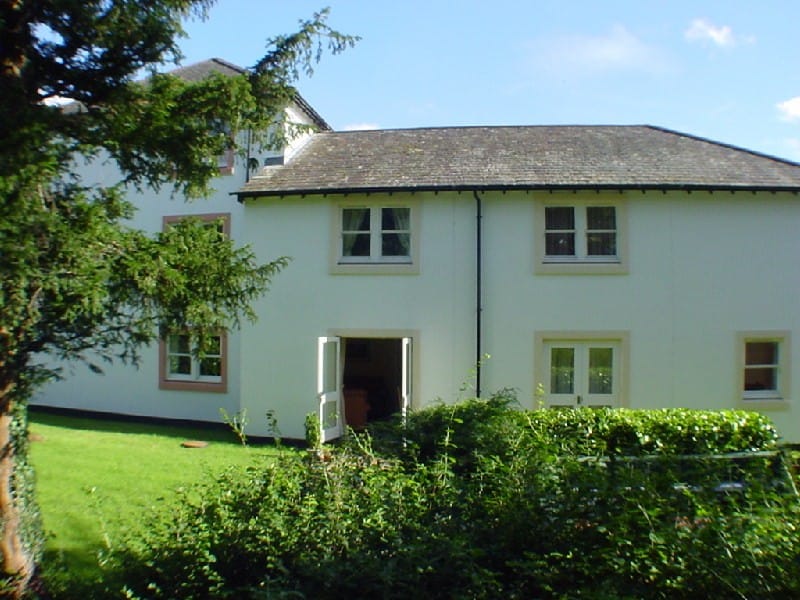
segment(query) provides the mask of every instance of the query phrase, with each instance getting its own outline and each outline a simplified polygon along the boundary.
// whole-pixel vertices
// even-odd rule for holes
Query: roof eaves
[[[676,183],[654,184],[510,184],[446,185],[389,186],[310,188],[263,190],[244,190],[231,193],[241,202],[249,198],[299,196],[317,196],[359,194],[397,193],[402,192],[414,193],[431,192],[457,192],[558,191],[642,191],[661,191],[665,193],[671,191],[698,192],[748,192],[757,193],[764,192],[771,193],[786,192],[796,194],[800,193],[800,186],[760,185],[749,185],[682,184]]]

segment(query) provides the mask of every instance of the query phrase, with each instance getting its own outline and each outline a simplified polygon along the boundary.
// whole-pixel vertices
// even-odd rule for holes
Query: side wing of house
[[[220,408],[232,414],[241,409],[240,363],[241,359],[241,333],[234,331],[220,332],[217,346],[201,361],[191,356],[189,349],[191,342],[190,332],[177,333],[142,351],[139,368],[121,364],[107,364],[98,359],[95,363],[103,369],[103,375],[94,374],[83,364],[62,364],[63,379],[46,386],[31,400],[34,405],[151,417],[220,422]],[[310,137],[311,131],[303,128],[298,135],[289,135],[287,148],[278,151],[250,149],[250,156],[235,155],[231,150],[219,157],[219,177],[212,183],[216,191],[207,199],[188,201],[181,197],[173,197],[170,190],[137,192],[131,189],[128,197],[138,209],[130,225],[147,232],[155,233],[184,218],[191,217],[220,223],[224,233],[237,241],[244,239],[245,213],[233,194],[246,183],[250,175],[248,169],[255,161],[259,166],[283,162],[284,155],[296,151]],[[101,157],[89,162],[77,161],[78,172],[86,184],[111,185],[119,180],[119,173],[113,161]],[[313,127],[328,126],[298,95],[296,102],[287,107],[284,124],[288,128],[294,124]],[[187,68],[187,77],[199,77],[211,70],[235,68],[216,59]],[[242,147],[246,147],[246,133],[242,133]]]

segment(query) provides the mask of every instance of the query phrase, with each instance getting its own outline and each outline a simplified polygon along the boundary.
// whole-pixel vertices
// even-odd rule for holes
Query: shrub
[[[188,492],[179,513],[159,516],[146,538],[131,544],[129,554],[117,558],[128,566],[129,596],[161,598],[375,597],[386,598],[590,598],[797,597],[800,593],[800,541],[796,525],[799,511],[795,496],[776,493],[759,467],[736,472],[748,486],[736,492],[716,492],[709,485],[676,485],[686,473],[682,452],[770,449],[775,447],[775,432],[763,418],[745,413],[714,414],[685,411],[518,411],[508,391],[488,400],[470,400],[455,406],[438,406],[411,414],[406,424],[396,423],[375,432],[374,447],[370,436],[353,436],[345,443],[304,457],[286,454],[280,461],[226,472],[212,482]],[[718,475],[719,460],[708,471]]]

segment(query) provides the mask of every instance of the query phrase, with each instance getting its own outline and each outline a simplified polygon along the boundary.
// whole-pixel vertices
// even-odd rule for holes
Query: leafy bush
[[[124,563],[138,565],[128,572],[129,594],[134,597],[173,598],[211,598],[301,597],[330,598],[377,596],[386,598],[437,597],[444,588],[470,594],[484,588],[488,597],[495,588],[490,574],[483,578],[468,536],[460,535],[459,496],[446,467],[422,466],[412,474],[393,463],[378,459],[366,445],[333,452],[323,460],[286,455],[279,461],[244,470],[231,470],[186,496],[181,513],[162,517],[143,542],[131,544],[131,555],[117,557]]]
[[[405,425],[397,423],[370,436],[353,436],[342,445],[222,474],[215,481],[186,492],[181,512],[159,517],[145,537],[117,559],[128,566],[129,596],[160,598],[376,597],[385,598],[589,598],[800,597],[800,547],[797,498],[771,488],[774,473],[764,471],[763,455],[750,452],[775,448],[775,431],[763,418],[745,413],[714,414],[685,411],[518,411],[511,394],[505,392],[492,399],[431,408],[412,414]],[[736,476],[746,487],[720,491],[709,485],[685,485],[686,458],[679,451],[749,451],[757,466],[737,469]],[[710,459],[709,474],[720,475],[719,459]]]
[[[637,456],[653,454],[677,455],[714,454],[776,449],[779,439],[778,433],[769,419],[760,413],[741,411],[706,411],[682,409],[635,410],[629,409],[597,409],[514,411],[516,399],[511,390],[504,390],[485,400],[472,399],[453,405],[439,405],[410,413],[405,423],[398,419],[388,427],[380,426],[373,430],[377,446],[389,450],[392,445],[380,442],[387,437],[392,443],[402,439],[414,460],[426,461],[440,454],[446,442],[448,453],[458,458],[476,454],[506,456],[522,440],[539,445],[547,445],[561,455],[622,455]]]

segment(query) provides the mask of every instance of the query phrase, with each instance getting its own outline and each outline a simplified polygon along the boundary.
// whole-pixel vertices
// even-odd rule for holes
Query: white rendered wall
[[[474,360],[474,203],[469,196],[420,194],[410,197],[421,210],[420,274],[410,275],[352,275],[330,274],[332,205],[339,197],[247,200],[246,235],[259,256],[271,258],[281,255],[293,257],[290,266],[276,278],[271,290],[257,306],[260,321],[242,333],[242,399],[255,426],[266,410],[274,410],[283,436],[303,438],[304,416],[317,410],[316,386],[317,338],[332,334],[366,332],[369,336],[414,334],[414,406],[420,406],[436,399],[452,402],[458,394],[458,382],[466,380]],[[371,195],[367,200],[378,205],[389,196]],[[405,196],[395,193],[390,200],[401,201]]]
[[[647,193],[609,194],[608,201],[626,201],[629,263],[626,275],[543,275],[534,273],[535,201],[556,197],[548,193],[483,193],[483,352],[492,355],[482,368],[483,395],[503,387],[517,388],[522,407],[535,407],[535,336],[537,331],[627,331],[629,343],[626,405],[639,408],[684,407],[719,409],[741,407],[741,372],[737,360],[737,331],[786,330],[796,340],[800,334],[796,302],[800,288],[800,238],[794,231],[800,219],[800,199],[790,195]],[[475,362],[475,203],[471,194],[416,194],[408,197],[421,206],[421,267],[419,275],[331,275],[330,268],[331,205],[339,199],[315,197],[248,201],[245,235],[263,258],[289,254],[294,260],[257,307],[262,319],[243,333],[242,400],[252,416],[274,409],[283,435],[301,438],[303,417],[316,409],[316,337],[344,331],[417,331],[415,406],[456,399]],[[775,420],[786,440],[800,440],[794,401],[800,381],[798,360],[791,360],[791,379],[796,382],[785,409],[764,411]],[[365,201],[380,204],[381,195],[371,195]],[[567,192],[565,204],[582,198]]]
[[[741,407],[741,372],[737,360],[737,332],[764,330],[788,331],[795,347],[800,339],[800,234],[800,197],[792,195],[739,193],[609,193],[609,202],[624,201],[627,207],[628,272],[616,275],[559,275],[534,273],[535,202],[559,198],[556,192],[483,193],[483,351],[493,356],[482,368],[483,395],[502,387],[516,387],[523,408],[535,406],[535,333],[542,331],[625,331],[629,336],[628,406],[639,408],[682,407],[720,409]],[[96,376],[79,366],[74,376],[47,388],[36,400],[43,404],[166,417],[219,420],[218,409],[248,409],[251,434],[268,434],[265,413],[273,409],[283,436],[302,439],[304,415],[316,410],[316,338],[342,332],[396,335],[411,333],[415,338],[414,406],[458,399],[475,363],[475,201],[471,193],[369,195],[367,203],[408,199],[420,207],[420,273],[412,275],[343,275],[330,273],[333,206],[342,197],[318,197],[248,200],[243,208],[227,192],[237,189],[244,179],[239,164],[235,175],[219,179],[219,192],[213,199],[190,204],[168,199],[166,194],[141,196],[136,224],[152,231],[160,229],[162,215],[230,211],[233,238],[248,241],[264,262],[285,254],[294,260],[275,280],[269,293],[255,304],[261,320],[230,337],[227,394],[161,391],[157,386],[157,351],[145,352],[142,368],[111,367],[106,376]],[[796,349],[790,365],[791,392],[783,410],[766,410],[788,441],[800,442],[800,418],[796,405],[800,387],[800,355]],[[566,204],[583,198],[584,194],[562,193]],[[746,406],[758,410],[758,401]]]
[[[484,369],[485,389],[516,386],[523,406],[535,406],[534,339],[535,331],[628,331],[630,338],[630,367],[627,405],[636,408],[686,407],[714,409],[741,408],[741,370],[737,362],[737,331],[787,330],[795,344],[800,334],[800,260],[800,236],[796,235],[800,217],[800,198],[792,195],[710,193],[633,193],[608,196],[627,199],[629,269],[626,275],[545,275],[533,273],[533,198],[553,198],[556,194],[532,194],[485,195],[484,207],[485,255],[484,350],[493,356]],[[787,440],[800,441],[797,400],[800,383],[799,360],[791,360],[791,394],[783,410],[766,410]],[[582,196],[566,193],[565,204]],[[759,402],[748,402],[746,408],[759,409]]]

